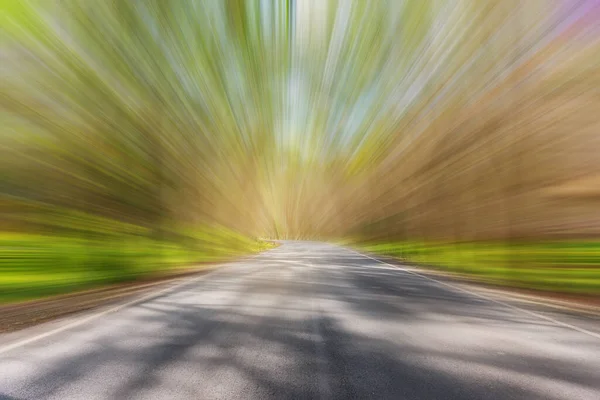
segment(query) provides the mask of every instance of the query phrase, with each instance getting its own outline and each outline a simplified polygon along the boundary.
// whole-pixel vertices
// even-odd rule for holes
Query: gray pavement
[[[92,313],[19,332],[19,337],[10,339],[22,344],[7,350],[7,341],[0,345],[0,399],[430,399],[600,399],[600,337],[588,328],[595,323],[569,315],[568,326],[561,324],[561,315],[554,313],[551,319],[544,318],[543,310],[522,310],[461,291],[337,246],[313,242],[285,242],[279,247],[250,260],[233,263],[204,277],[189,280],[146,300],[110,312]]]

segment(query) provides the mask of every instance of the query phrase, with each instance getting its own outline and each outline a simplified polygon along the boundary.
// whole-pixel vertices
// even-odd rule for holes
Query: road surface
[[[571,400],[600,399],[600,335],[589,320],[545,314],[484,298],[377,261],[338,246],[311,242],[284,242],[282,246],[249,260],[233,263],[208,275],[190,279],[139,302],[19,332],[17,342],[0,343],[0,398],[5,399],[445,399],[567,399]]]

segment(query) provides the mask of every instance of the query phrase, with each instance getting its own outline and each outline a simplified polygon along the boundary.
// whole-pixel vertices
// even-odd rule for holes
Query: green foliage
[[[488,283],[541,290],[569,293],[586,294],[600,294],[600,251],[600,243],[591,241],[525,242],[514,244],[495,242],[451,243],[413,242],[380,242],[359,244],[361,248],[374,253],[394,256],[410,262],[416,262],[443,271],[460,274],[481,280]]]
[[[221,260],[266,249],[268,244],[252,239],[252,223],[244,221],[241,203],[248,200],[246,178],[252,182],[254,155],[268,151],[264,143],[274,133],[268,117],[257,109],[247,118],[241,117],[249,99],[256,105],[269,103],[274,72],[286,66],[280,58],[284,44],[264,41],[271,28],[262,27],[259,2],[171,2],[152,0],[137,2],[96,2],[69,0],[62,2],[3,2],[1,17],[3,68],[1,105],[3,130],[0,140],[0,224],[7,233],[0,234],[0,301],[25,299],[150,276],[200,262]],[[290,34],[286,24],[275,34]],[[249,79],[231,79],[246,74]]]
[[[223,228],[203,228],[195,232],[186,243],[159,241],[140,236],[123,235],[100,239],[84,239],[76,236],[64,237],[53,235],[9,234],[0,234],[0,302],[25,300],[50,295],[91,288],[107,284],[141,279],[190,268],[199,269],[198,263],[221,261],[234,257],[261,251],[271,247],[269,243],[253,240]]]
[[[545,236],[547,232],[598,232],[596,207],[581,200],[598,198],[588,181],[569,183],[570,178],[598,168],[593,162],[596,139],[598,96],[588,95],[598,84],[598,43],[582,38],[587,23],[576,6],[560,21],[557,3],[528,1],[499,4],[487,1],[456,0],[303,0],[119,0],[7,1],[1,2],[0,23],[1,48],[0,221],[7,246],[1,250],[5,293],[17,293],[39,279],[49,292],[139,277],[194,260],[207,260],[259,250],[264,245],[250,238],[257,235],[294,238],[329,237],[351,233],[373,239],[400,238],[411,240],[396,248],[380,248],[412,259],[487,276],[496,276],[520,263],[523,271],[568,268],[573,276],[599,261],[592,247],[540,244],[525,250],[433,243],[437,240],[457,241]],[[510,273],[512,282],[549,287],[563,274]],[[556,202],[577,193],[576,216]]]

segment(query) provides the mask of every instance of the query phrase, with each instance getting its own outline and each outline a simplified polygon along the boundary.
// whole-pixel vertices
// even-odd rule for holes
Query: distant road
[[[135,303],[27,329],[12,336],[0,336],[0,399],[261,399],[525,399],[600,400],[600,337],[594,321],[583,317],[515,307],[509,302],[496,302],[385,264],[341,247],[316,242],[285,242],[281,246],[252,259],[236,262],[205,276],[193,278]]]

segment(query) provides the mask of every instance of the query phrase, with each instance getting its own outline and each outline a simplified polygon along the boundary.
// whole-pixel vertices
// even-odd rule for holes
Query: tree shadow
[[[135,371],[114,387],[106,381],[106,398],[141,398],[166,385],[171,376],[188,368],[197,369],[189,375],[202,374],[198,379],[160,393],[177,393],[185,398],[232,398],[228,389],[219,386],[236,385],[230,378],[241,380],[245,398],[268,399],[369,399],[478,399],[485,398],[546,399],[548,394],[521,387],[519,380],[508,379],[501,383],[493,377],[466,376],[458,370],[445,369],[422,361],[422,349],[416,348],[349,332],[339,326],[334,318],[322,316],[316,319],[291,319],[271,316],[259,319],[253,315],[227,310],[211,310],[187,305],[177,306],[171,303],[172,309],[156,313],[140,323],[150,323],[156,319],[164,322],[164,315],[169,315],[168,335],[158,332],[153,336],[145,334],[130,338],[124,343],[119,340],[100,340],[79,356],[67,359],[29,384],[34,390],[27,398],[59,398],[64,387],[101,371],[106,366],[119,369],[123,364],[136,366]],[[466,367],[465,371],[491,366],[502,371],[512,371],[513,375],[531,376],[531,367],[517,368],[511,359],[498,364],[498,359],[439,351],[426,356],[445,360],[446,364]],[[598,375],[591,374],[584,378],[565,375],[564,379],[589,386]],[[129,343],[137,341],[154,344],[135,350]],[[323,340],[324,352],[320,356],[315,348],[315,340]],[[528,365],[544,366],[547,360],[529,360]],[[556,371],[539,368],[540,375],[550,376]],[[210,387],[212,378],[220,378],[216,387]],[[319,356],[326,360],[324,369],[319,366]],[[315,338],[315,324],[323,339]],[[324,379],[327,387],[320,387],[319,381]],[[198,383],[203,381],[205,387],[199,391]],[[261,357],[261,352],[267,353],[269,357]]]
[[[554,383],[563,383],[574,390],[572,398],[593,398],[598,389],[598,372],[566,359],[558,363],[549,356],[509,351],[502,355],[474,347],[435,348],[362,328],[360,324],[379,318],[410,328],[411,324],[435,321],[440,317],[470,325],[493,327],[497,324],[511,324],[534,331],[539,328],[496,305],[436,286],[421,278],[382,269],[363,273],[373,260],[329,253],[324,259],[312,259],[317,280],[306,280],[306,265],[274,265],[269,261],[244,276],[218,276],[197,284],[184,285],[179,292],[172,292],[103,319],[104,333],[89,337],[90,326],[69,332],[69,339],[86,344],[75,355],[59,358],[22,388],[23,392],[10,393],[31,399],[67,398],[74,393],[85,394],[95,390],[94,395],[103,398],[127,398],[264,399],[540,399],[566,398],[564,392],[550,390]],[[32,363],[44,362],[45,345],[32,346]],[[226,301],[209,301],[227,294]],[[196,295],[204,295],[205,302],[194,300]],[[333,300],[341,309],[327,307]]]

